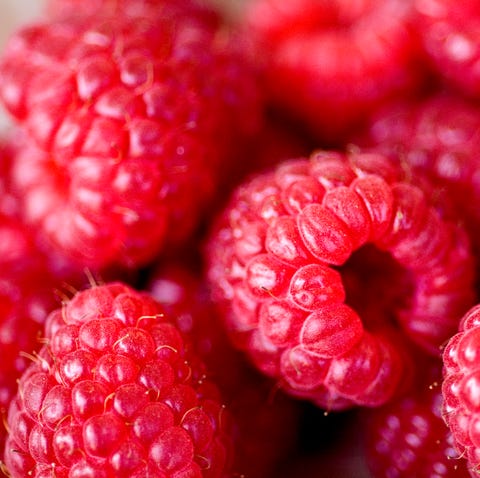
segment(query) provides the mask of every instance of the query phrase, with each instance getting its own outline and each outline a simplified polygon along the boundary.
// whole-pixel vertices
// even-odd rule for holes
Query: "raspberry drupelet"
[[[465,314],[460,323],[459,332],[450,339],[443,353],[444,373],[444,379],[442,389],[444,399],[443,410],[443,417],[451,431],[457,451],[468,460],[472,477],[477,476],[480,469],[480,435],[479,431],[480,415],[479,411],[480,407],[479,383],[480,371],[478,356],[480,352],[480,306],[476,305]]]
[[[194,478],[226,476],[231,453],[230,422],[215,385],[209,381],[204,365],[187,347],[179,330],[165,315],[162,307],[149,296],[118,282],[95,287],[79,292],[62,308],[51,312],[45,324],[46,345],[38,352],[38,358],[20,378],[18,394],[10,406],[8,416],[9,435],[5,448],[5,463],[12,477],[57,477],[94,476],[99,478],[128,477]]]
[[[218,183],[229,175],[228,151],[256,130],[260,122],[260,101],[254,76],[242,52],[241,41],[222,25],[218,17],[205,8],[190,6],[190,2],[146,2],[126,0],[103,10],[60,16],[21,28],[9,40],[0,61],[0,95],[7,109],[28,132],[16,185],[24,199],[26,219],[44,232],[50,241],[73,259],[96,269],[113,264],[134,267],[146,264],[173,243],[180,243],[191,235],[215,197]]]
[[[274,170],[258,176],[239,187],[213,229],[205,251],[212,292],[233,342],[247,353],[259,369],[278,380],[290,393],[310,399],[327,409],[340,409],[355,405],[380,405],[394,396],[407,366],[402,339],[412,341],[429,353],[438,356],[442,345],[457,329],[461,316],[473,303],[473,264],[467,235],[459,225],[442,218],[419,187],[402,179],[404,174],[382,155],[320,151],[310,157],[284,162]]]

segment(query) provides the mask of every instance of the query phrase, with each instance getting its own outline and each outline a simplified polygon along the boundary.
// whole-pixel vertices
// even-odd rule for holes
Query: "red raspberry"
[[[179,328],[189,339],[194,350],[205,363],[220,389],[238,428],[236,436],[235,461],[234,469],[240,471],[239,475],[251,478],[263,478],[271,476],[276,467],[293,448],[297,434],[299,413],[297,403],[289,399],[258,373],[245,361],[245,357],[230,345],[205,286],[200,282],[199,274],[194,272],[191,265],[187,266],[178,260],[173,263],[163,264],[155,269],[150,278],[148,288],[154,298],[160,302]]]
[[[410,25],[412,10],[410,1],[400,0],[363,1],[337,0],[322,1],[314,0],[255,0],[249,4],[246,25],[247,31],[253,38],[254,53],[261,64],[267,92],[275,104],[285,109],[310,126],[313,131],[329,144],[334,140],[341,141],[346,130],[353,127],[377,105],[388,98],[414,90],[422,75],[417,60],[417,40]]]
[[[226,428],[228,415],[220,401],[217,389],[207,378],[203,364],[188,350],[179,329],[165,316],[162,307],[146,294],[139,293],[121,283],[110,283],[80,292],[61,309],[57,309],[49,315],[45,328],[47,343],[39,352],[37,361],[29,367],[20,380],[18,393],[9,410],[8,423],[10,431],[5,450],[5,463],[12,477],[65,477],[94,476],[99,478],[128,477],[192,478],[225,476],[230,446]]]
[[[450,339],[443,353],[444,369],[444,379],[442,390],[444,399],[443,416],[453,435],[455,445],[459,453],[466,457],[472,470],[472,476],[477,476],[480,468],[480,439],[478,423],[480,419],[479,408],[479,384],[480,369],[478,357],[480,352],[480,306],[476,305],[465,314],[460,324],[459,332]]]
[[[454,208],[448,213],[464,222],[472,243],[478,255],[480,251],[480,237],[478,233],[480,225],[480,214],[477,204],[480,198],[480,112],[476,106],[450,94],[437,94],[415,102],[398,102],[385,108],[374,115],[365,132],[355,138],[354,142],[365,148],[373,149],[387,155],[395,162],[413,169],[415,173],[426,175],[432,186],[432,198],[437,197],[436,203],[445,209],[445,194]]]
[[[462,94],[466,94],[476,98],[480,98],[480,73],[478,69],[478,63],[480,59],[480,3],[470,0],[465,1],[445,0],[414,0],[417,28],[420,35],[423,48],[435,71],[449,84],[457,88]]]
[[[365,432],[367,461],[373,477],[420,478],[465,478],[469,477],[466,460],[458,456],[453,448],[452,437],[441,416],[442,405],[441,380],[441,363],[437,363],[434,368],[424,359],[419,359],[423,370],[419,370],[416,386],[401,398],[382,407],[369,411],[364,420],[362,427]]]
[[[238,188],[214,231],[207,247],[208,272],[215,300],[222,310],[224,321],[236,345],[247,352],[263,372],[278,379],[292,393],[309,398],[326,408],[344,408],[354,404],[379,405],[394,396],[404,368],[399,327],[412,340],[434,355],[438,355],[442,344],[456,331],[460,317],[473,302],[473,280],[472,261],[466,234],[457,225],[443,219],[419,188],[402,180],[399,171],[382,155],[356,153],[318,152],[309,159],[292,160]],[[380,264],[392,261],[397,267],[394,276],[375,280],[375,267],[369,268],[370,260],[356,271],[360,290],[350,289],[343,282],[342,270],[364,254],[370,254],[372,250],[381,255]],[[379,314],[366,314],[361,320],[355,298],[362,297],[362,290],[381,309]],[[382,300],[386,290],[398,292],[388,304]]]
[[[10,113],[25,126],[36,142],[25,146],[16,180],[25,202],[28,221],[41,228],[59,248],[93,268],[114,264],[137,266],[146,263],[162,250],[166,242],[175,243],[189,236],[215,195],[217,184],[228,169],[227,153],[235,143],[257,128],[259,105],[254,77],[240,54],[241,42],[234,42],[210,11],[163,2],[160,8],[138,8],[135,15],[118,8],[89,15],[65,17],[25,27],[16,33],[8,43],[0,65],[0,93]]]

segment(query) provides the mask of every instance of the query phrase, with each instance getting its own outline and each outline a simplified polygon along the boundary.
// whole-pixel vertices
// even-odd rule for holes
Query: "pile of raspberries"
[[[234,4],[202,0],[46,0],[41,16],[12,33],[0,54],[0,103],[9,121],[0,138],[0,474],[14,478],[480,478],[480,2],[472,0],[251,0]]]

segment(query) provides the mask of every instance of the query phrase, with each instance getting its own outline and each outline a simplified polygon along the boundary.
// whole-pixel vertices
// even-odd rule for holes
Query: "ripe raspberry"
[[[47,343],[39,352],[37,361],[29,367],[20,380],[18,393],[9,410],[8,423],[10,432],[5,449],[5,463],[12,477],[66,477],[93,476],[101,478],[128,477],[224,477],[230,446],[226,430],[227,414],[220,402],[217,389],[206,377],[203,365],[187,348],[177,327],[166,318],[162,307],[146,294],[140,293],[121,283],[110,283],[80,292],[61,309],[54,310],[49,316],[45,327]]]
[[[246,361],[244,356],[230,345],[205,287],[200,281],[198,272],[194,272],[192,265],[178,260],[172,263],[162,264],[153,271],[148,284],[148,289],[156,300],[162,304],[169,316],[173,317],[177,326],[189,339],[194,350],[204,362],[219,388],[237,425],[234,469],[241,476],[252,478],[263,478],[271,476],[280,461],[293,450],[298,430],[299,409],[296,402],[287,398],[283,393],[274,390],[273,384],[255,371]]]
[[[434,69],[448,84],[457,88],[460,93],[470,95],[475,98],[480,98],[480,73],[478,69],[478,63],[480,59],[480,4],[474,1],[436,0],[414,0],[416,16],[416,27],[420,35],[423,48]]]
[[[412,13],[411,2],[402,0],[361,1],[339,0],[322,1],[314,0],[255,0],[249,4],[246,23],[246,29],[253,38],[253,51],[261,64],[267,92],[271,97],[273,103],[287,110],[309,126],[320,137],[330,143],[334,139],[341,141],[346,130],[352,128],[377,105],[388,98],[415,90],[423,74],[417,60],[418,44],[410,23]]]
[[[477,107],[451,94],[437,93],[416,102],[398,102],[385,108],[374,115],[365,131],[352,140],[363,148],[373,149],[387,155],[395,162],[411,168],[417,173],[427,176],[432,186],[432,198],[438,197],[436,203],[445,209],[445,194],[452,204],[453,209],[449,214],[464,222],[472,243],[478,255],[480,251],[480,237],[478,233],[480,225],[480,214],[477,204],[480,199],[480,113]]]
[[[418,371],[420,375],[417,379],[416,386],[401,398],[384,406],[370,411],[364,418],[363,429],[366,435],[366,447],[367,461],[373,477],[420,478],[465,478],[469,477],[466,460],[458,456],[452,446],[452,437],[441,416],[442,403],[441,384],[441,362],[429,365],[425,359],[420,359],[423,370]]]
[[[459,332],[450,339],[443,353],[444,369],[444,379],[442,390],[444,399],[443,416],[452,433],[455,446],[459,453],[467,458],[471,469],[472,476],[477,476],[480,468],[480,443],[478,429],[478,424],[480,419],[479,406],[478,379],[480,372],[478,357],[480,349],[479,335],[480,331],[480,306],[476,305],[465,314],[460,324]]]
[[[344,408],[355,404],[379,405],[393,396],[404,372],[402,332],[430,353],[439,355],[441,346],[457,329],[459,318],[473,302],[473,278],[472,263],[467,236],[459,226],[442,218],[419,188],[401,179],[400,172],[382,155],[355,153],[348,155],[326,151],[313,154],[310,159],[292,160],[238,188],[212,234],[206,252],[214,298],[222,310],[223,319],[235,344],[247,352],[260,370],[278,380],[291,393],[308,398],[329,409]],[[349,286],[343,282],[343,271],[356,271],[358,285]],[[394,271],[393,277],[378,279],[378,263]],[[372,253],[381,259],[374,261],[366,260],[361,268],[355,268],[355,262]],[[386,303],[381,297],[393,297]]]
[[[236,45],[209,10],[162,2],[160,8],[132,8],[144,3],[131,0],[132,11],[124,12],[119,3],[114,11],[106,10],[90,15],[63,17],[25,27],[12,36],[4,52],[0,67],[0,94],[8,110],[28,131],[37,144],[26,144],[16,178],[23,197],[28,221],[40,228],[61,249],[94,269],[118,263],[133,267],[147,263],[168,243],[185,240],[192,232],[215,195],[217,184],[228,169],[227,154],[234,144],[257,128],[259,104],[254,77],[240,54],[241,42]]]

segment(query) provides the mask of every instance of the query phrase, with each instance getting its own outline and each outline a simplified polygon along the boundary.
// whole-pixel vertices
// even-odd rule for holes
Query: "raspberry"
[[[476,252],[480,252],[480,237],[477,232],[480,225],[480,214],[476,205],[480,199],[480,186],[478,182],[480,171],[480,114],[477,107],[452,94],[436,93],[417,102],[397,102],[376,113],[363,133],[359,134],[353,141],[365,149],[375,150],[387,155],[395,162],[412,168],[416,174],[427,176],[431,184],[433,198],[437,198],[437,204],[444,208],[447,202],[445,195],[452,204],[452,209],[448,212],[451,216],[464,223]]]
[[[285,2],[281,0],[257,0],[251,2],[247,12],[246,29],[253,38],[253,51],[261,64],[267,92],[273,103],[285,110],[302,122],[310,126],[311,130],[330,146],[332,142],[340,143],[344,138],[345,132],[354,128],[374,107],[397,94],[405,94],[416,89],[423,74],[417,60],[418,44],[410,24],[412,13],[411,2],[392,0],[352,2],[347,0],[324,1],[300,0]]]
[[[215,385],[208,380],[204,366],[188,349],[179,330],[165,315],[162,307],[149,296],[118,282],[91,288],[78,293],[62,308],[51,312],[46,323],[46,345],[38,352],[38,358],[21,377],[17,396],[10,406],[8,418],[9,434],[5,449],[5,463],[12,477],[74,476],[117,477],[224,477],[230,450],[227,416]]]
[[[164,2],[158,8],[131,0],[132,12],[116,9],[62,17],[24,27],[12,36],[5,49],[0,66],[0,94],[8,110],[27,130],[31,136],[20,155],[16,186],[24,197],[27,220],[43,231],[52,243],[75,259],[94,269],[116,264],[134,267],[146,264],[170,244],[179,243],[189,237],[215,195],[218,181],[228,174],[227,154],[234,144],[254,131],[259,121],[259,100],[253,74],[240,53],[241,42],[227,33],[210,11]]]
[[[417,379],[416,386],[399,399],[382,407],[370,410],[364,418],[363,428],[366,435],[366,449],[367,461],[373,477],[386,477],[409,478],[413,476],[420,478],[443,477],[469,477],[466,460],[457,455],[452,445],[452,437],[441,416],[442,403],[441,382],[441,363],[430,364],[424,359],[420,359],[423,369]]]
[[[394,395],[404,372],[402,336],[406,336],[433,355],[440,355],[440,347],[457,329],[459,319],[474,301],[472,259],[466,234],[459,226],[442,218],[419,188],[401,179],[401,173],[382,155],[355,153],[344,155],[338,152],[320,151],[310,157],[283,163],[273,171],[258,176],[237,189],[229,205],[213,230],[206,251],[209,278],[213,294],[234,343],[248,354],[259,369],[280,381],[284,388],[296,395],[308,398],[329,409],[342,409],[356,404],[378,405],[387,401]],[[375,268],[369,269],[369,260],[357,271],[359,290],[346,287],[342,279],[342,268],[351,268],[350,260],[372,252],[381,255],[380,265],[388,259],[397,266],[391,280],[375,279]],[[362,291],[374,299],[373,306],[363,303],[363,309],[380,307],[380,320],[370,320],[369,316],[378,317],[378,311],[360,318],[360,308],[351,298],[362,297]],[[399,293],[390,303],[384,304],[385,289]]]
[[[480,371],[477,358],[480,350],[480,326],[480,306],[476,305],[465,314],[460,324],[459,332],[450,339],[443,353],[444,369],[444,379],[442,390],[444,399],[443,416],[452,433],[457,451],[467,458],[472,472],[472,476],[476,476],[480,467],[480,443],[478,431],[479,411],[478,379]]]
[[[240,472],[238,476],[247,476],[251,478],[263,478],[272,474],[278,464],[293,448],[297,434],[299,411],[296,403],[278,391],[274,392],[272,384],[254,370],[245,360],[244,356],[230,345],[205,287],[200,280],[199,271],[195,272],[194,267],[182,260],[159,265],[151,274],[148,289],[156,300],[160,302],[179,328],[189,339],[194,350],[205,363],[220,389],[238,428],[236,435],[235,462],[234,469]]]
[[[459,2],[452,0],[414,0],[416,16],[416,28],[420,34],[422,45],[426,55],[437,75],[449,85],[455,87],[462,94],[466,94],[476,98],[480,98],[480,75],[477,64],[480,59],[480,9],[478,3],[473,1]]]

